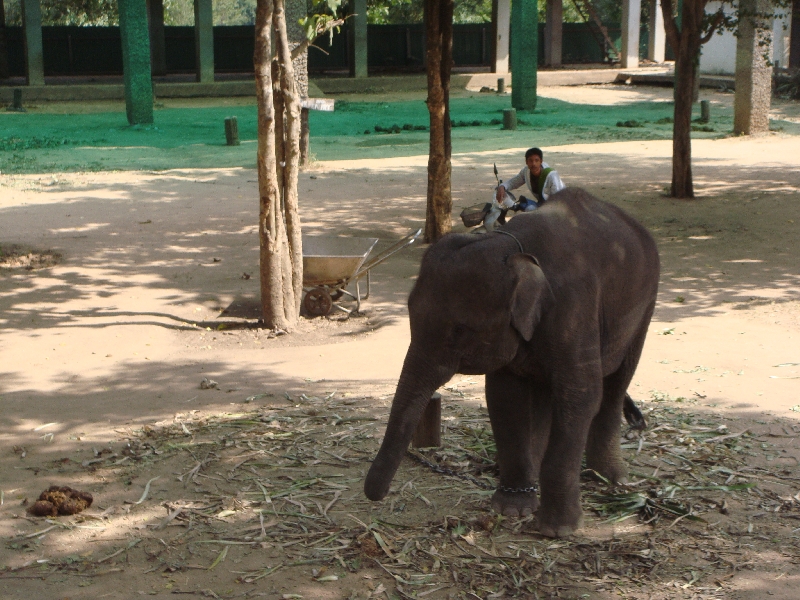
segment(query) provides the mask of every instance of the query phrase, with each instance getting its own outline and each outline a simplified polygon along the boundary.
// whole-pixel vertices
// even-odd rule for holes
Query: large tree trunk
[[[276,44],[279,48],[285,44],[285,25],[282,29],[277,22],[283,20],[282,0],[258,0],[256,15],[254,64],[256,77],[258,109],[258,142],[257,161],[260,204],[259,218],[261,303],[264,322],[268,328],[290,330],[299,316],[299,299],[292,266],[293,258],[287,231],[284,206],[292,202],[281,199],[284,195],[278,177],[279,164],[283,171],[281,179],[286,190],[292,187],[288,173],[276,156],[276,124],[275,101],[272,84],[271,32],[275,30],[277,34]],[[292,222],[292,239],[299,234],[299,221],[295,218]],[[296,174],[294,180],[294,209],[296,212]],[[281,89],[283,99],[291,95],[291,91]],[[299,285],[302,286],[302,268],[301,264]]]
[[[276,44],[281,77],[280,82],[284,113],[284,123],[283,164],[278,166],[283,167],[283,205],[286,222],[289,256],[291,268],[291,280],[289,284],[294,303],[292,307],[293,314],[299,315],[302,292],[303,267],[302,260],[302,239],[298,200],[298,177],[299,173],[301,116],[300,95],[296,82],[288,35],[284,10],[285,0],[276,0],[273,20],[277,36]]]
[[[433,243],[452,229],[451,214],[452,208],[451,185],[451,128],[449,108],[449,90],[452,59],[452,36],[453,0],[427,0],[425,4],[425,18],[427,42],[426,56],[428,91],[427,105],[430,117],[430,141],[428,171],[427,204],[425,231],[425,242]]]

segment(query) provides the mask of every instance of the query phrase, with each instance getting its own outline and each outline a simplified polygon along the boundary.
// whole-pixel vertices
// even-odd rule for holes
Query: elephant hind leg
[[[627,467],[623,459],[620,445],[621,425],[623,410],[626,401],[632,402],[627,394],[627,390],[635,372],[643,347],[649,320],[649,316],[630,347],[619,369],[603,379],[603,397],[599,411],[592,421],[586,447],[586,459],[587,467],[595,471],[613,483],[621,483],[627,480]]]
[[[586,463],[587,467],[613,483],[621,483],[627,480],[627,467],[622,457],[620,442],[622,409],[629,378],[618,372],[604,379],[604,387],[602,403],[599,412],[594,418],[590,428],[586,446]]]

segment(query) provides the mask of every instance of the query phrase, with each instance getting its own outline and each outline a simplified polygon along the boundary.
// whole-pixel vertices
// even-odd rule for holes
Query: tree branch
[[[677,59],[680,51],[680,32],[679,32],[673,16],[673,7],[672,0],[662,0],[661,4],[663,16],[665,32],[668,42],[672,48]]]
[[[705,35],[701,37],[699,41],[701,45],[707,43],[717,31],[723,22],[725,15],[721,6],[718,11],[715,15],[713,20],[710,25],[709,31]]]
[[[345,19],[338,19],[326,22],[323,26],[318,28],[313,39],[307,39],[302,42],[291,51],[291,55],[292,61],[296,59],[312,45],[318,38],[332,30],[334,27],[338,27],[345,23]]]

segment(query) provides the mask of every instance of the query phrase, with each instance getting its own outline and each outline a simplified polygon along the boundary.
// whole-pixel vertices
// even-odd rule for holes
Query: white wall
[[[725,31],[721,34],[715,34],[710,41],[703,45],[700,63],[700,72],[708,74],[733,74],[735,71],[736,39],[732,32]],[[789,50],[789,27],[791,19],[791,8],[782,10],[782,17],[774,21],[773,30],[773,47],[772,60],[778,62],[781,67],[788,66]],[[706,7],[707,14],[712,14],[718,10],[720,3],[712,1]],[[727,11],[733,11],[729,7]]]

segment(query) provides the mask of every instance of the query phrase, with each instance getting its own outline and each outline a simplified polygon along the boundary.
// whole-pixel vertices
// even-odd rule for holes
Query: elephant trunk
[[[381,447],[366,476],[364,488],[365,494],[370,500],[377,501],[383,499],[388,492],[394,476],[411,441],[423,413],[433,393],[453,376],[455,369],[434,364],[422,353],[416,352],[412,344],[407,353],[392,405],[385,435]]]

